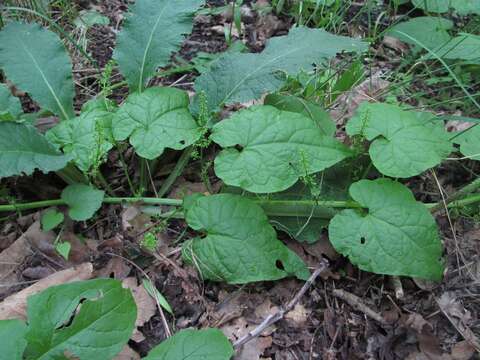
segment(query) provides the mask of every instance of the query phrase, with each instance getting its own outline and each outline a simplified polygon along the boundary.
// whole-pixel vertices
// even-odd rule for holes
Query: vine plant
[[[207,235],[186,241],[182,248],[183,259],[197,268],[203,279],[237,284],[280,279],[291,275],[306,281],[310,273],[303,261],[280,241],[273,226],[286,231],[299,241],[316,241],[318,228],[327,227],[332,246],[362,270],[389,275],[400,275],[440,281],[444,270],[441,242],[432,210],[438,210],[440,205],[419,203],[401,180],[421,174],[438,165],[455,150],[451,137],[437,117],[430,113],[414,111],[401,104],[363,103],[347,124],[346,131],[354,146],[349,147],[335,139],[335,125],[317,104],[279,92],[284,82],[284,75],[311,69],[313,63],[321,70],[340,52],[363,54],[369,45],[357,39],[334,35],[320,29],[293,28],[288,35],[272,38],[261,53],[227,53],[216,60],[196,79],[194,87],[198,95],[191,100],[186,92],[170,87],[147,87],[158,68],[168,64],[171,54],[179,48],[184,34],[191,32],[193,15],[204,1],[136,0],[119,34],[114,57],[131,93],[119,107],[102,95],[86,103],[77,116],[73,108],[72,65],[61,39],[53,32],[35,24],[7,21],[0,33],[0,67],[8,80],[27,93],[47,112],[59,116],[60,122],[45,134],[39,132],[5,85],[0,87],[0,177],[55,171],[70,182],[59,199],[0,205],[0,211],[19,211],[55,206],[68,206],[68,217],[77,221],[89,220],[102,205],[129,202],[170,206],[175,209],[159,215],[165,217],[183,217],[191,228]],[[96,280],[52,288],[29,299],[28,325],[19,320],[0,321],[0,332],[15,334],[15,341],[3,346],[9,359],[52,359],[69,352],[82,359],[109,359],[114,357],[128,340],[135,321],[136,308],[130,293],[113,280]],[[181,199],[136,196],[130,178],[131,197],[114,197],[100,170],[112,148],[124,149],[127,141],[147,167],[160,158],[166,148],[184,151],[179,163],[159,193],[163,196],[191,157],[202,157],[203,150],[215,142],[221,149],[214,161],[214,173],[228,186],[223,193],[207,196],[197,194]],[[179,359],[182,351],[192,351],[198,358],[229,359],[233,348],[217,330],[185,330],[161,344],[148,355],[147,359]],[[380,176],[376,179],[358,179],[350,184],[348,194],[330,186],[341,169],[351,167],[366,153]],[[456,208],[480,202],[477,180],[444,206]],[[258,99],[269,93],[263,104],[238,111],[225,120],[218,121],[223,106]],[[467,157],[480,152],[472,130],[453,140]],[[81,299],[87,299],[72,324],[66,325]],[[92,336],[103,327],[104,339]],[[104,80],[102,87],[112,89]]]

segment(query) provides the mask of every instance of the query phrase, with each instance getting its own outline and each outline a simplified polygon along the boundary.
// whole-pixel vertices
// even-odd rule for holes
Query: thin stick
[[[162,324],[164,328],[166,337],[168,338],[172,336],[169,326],[161,306],[157,297],[158,296],[154,296],[155,302],[156,300],[157,307],[161,316],[162,322]],[[136,264],[132,261],[120,255],[115,254],[113,253],[107,252],[106,255],[117,257],[127,262],[133,266],[138,270],[145,276],[152,286],[154,288],[154,284],[148,274]]]
[[[300,290],[286,306],[283,306],[274,314],[269,315],[262,323],[253,330],[235,342],[233,345],[234,348],[238,348],[248,342],[257,337],[266,329],[284,317],[286,313],[290,312],[297,304],[306,292],[312,285],[320,274],[325,271],[328,266],[328,262],[323,259],[317,269],[313,272],[309,278],[304,284]]]
[[[355,295],[340,289],[334,289],[332,292],[333,295],[343,300],[352,307],[357,310],[360,311],[369,317],[383,325],[388,325],[387,321],[379,314],[364,304],[361,299]]]

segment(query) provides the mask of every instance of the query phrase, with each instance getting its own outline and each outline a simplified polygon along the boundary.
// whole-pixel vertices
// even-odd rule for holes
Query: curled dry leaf
[[[130,277],[125,279],[122,283],[124,288],[129,288],[132,292],[135,302],[137,306],[137,318],[135,323],[136,327],[132,335],[131,339],[136,342],[140,342],[146,339],[141,332],[137,328],[142,326],[155,314],[157,309],[156,304],[154,300],[148,293],[142,285],[138,285],[136,278]]]
[[[39,281],[33,285],[22,290],[8,297],[0,303],[0,320],[16,318],[26,319],[26,312],[27,298],[52,286],[76,281],[87,280],[92,277],[93,269],[93,265],[90,263],[86,263],[61,271],[55,273]]]

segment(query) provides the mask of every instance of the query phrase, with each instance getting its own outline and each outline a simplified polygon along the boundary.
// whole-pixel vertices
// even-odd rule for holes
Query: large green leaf
[[[309,70],[314,62],[320,66],[325,65],[326,61],[342,51],[361,52],[367,50],[367,44],[359,40],[331,34],[321,29],[293,28],[288,35],[270,39],[264,51],[258,54],[227,54],[213,64],[210,71],[201,75],[195,82],[195,88],[196,92],[205,91],[210,108],[215,111],[219,106],[240,102],[244,102],[258,98],[263,94],[276,90],[284,83],[278,72],[296,73],[302,69]]]
[[[0,360],[19,360],[23,359],[23,353],[26,347],[27,343],[25,339],[25,335],[27,331],[27,326],[23,321],[19,320],[2,320],[0,323],[0,345],[1,349],[0,354]]]
[[[447,30],[452,29],[454,25],[452,21],[447,19],[436,17],[416,17],[400,23],[390,28],[386,34],[399,39],[404,42],[418,47],[418,43],[420,43],[430,49],[434,49],[447,43],[451,38]],[[413,38],[419,42],[417,43],[410,39]]]
[[[480,36],[466,33],[461,33],[447,43],[435,50],[435,54],[439,57],[449,60],[463,60],[467,63],[476,64],[480,64],[480,55],[479,51],[480,47]],[[436,59],[436,57],[431,54],[425,55],[425,59]]]
[[[69,207],[69,215],[72,220],[82,221],[90,219],[101,206],[105,195],[104,191],[98,190],[90,186],[82,184],[73,184],[66,187],[62,192],[61,197]]]
[[[23,112],[20,100],[12,95],[9,89],[6,85],[0,83],[0,121],[6,116],[10,115],[12,119],[16,118]]]
[[[27,359],[36,360],[63,359],[66,354],[70,354],[72,358],[78,358],[82,360],[100,360],[111,359],[119,353],[130,337],[134,328],[137,312],[133,297],[129,289],[124,289],[119,281],[111,279],[96,279],[51,287],[39,294],[33,296],[28,299],[28,320],[29,324],[27,336],[28,344],[26,352]],[[74,320],[70,322],[72,315]]]
[[[383,274],[409,276],[437,280],[441,278],[443,271],[443,266],[441,261],[442,247],[435,220],[428,210],[422,203],[416,202],[410,190],[403,185],[388,179],[378,179],[373,181],[367,180],[362,180],[351,185],[350,194],[352,198],[368,209],[368,213],[358,210],[344,210],[333,218],[329,226],[329,232],[330,240],[337,251],[349,257],[350,261],[363,270]]]
[[[69,161],[70,157],[61,153],[43,136],[32,126],[8,121],[0,122],[0,178],[9,176],[25,174],[30,175],[36,168],[45,173],[62,169]]]
[[[480,14],[480,2],[477,0],[412,0],[412,3],[417,7],[425,10],[429,12],[439,13],[443,13],[447,12],[451,9],[453,9],[458,13],[462,15],[473,14]]]
[[[226,184],[240,187],[251,192],[260,193],[276,192],[284,190],[293,185],[301,176],[318,172],[335,164],[351,155],[351,151],[338,141],[324,134],[313,120],[301,114],[279,110],[271,105],[256,106],[237,112],[230,118],[215,125],[211,136],[212,140],[226,149],[222,150],[215,160],[215,172]],[[240,150],[233,147],[237,145],[241,146]]]
[[[131,8],[131,13],[126,17],[122,31],[118,34],[117,43],[113,57],[118,63],[121,71],[129,84],[130,92],[141,91],[148,81],[154,75],[157,68],[168,64],[171,54],[179,48],[183,40],[183,35],[191,32],[193,24],[193,14],[204,2],[204,0],[180,0],[176,1],[166,0],[137,0]]]
[[[453,142],[460,145],[460,151],[465,157],[469,157],[475,160],[480,160],[480,126],[477,125],[463,133],[453,139]]]
[[[46,135],[49,140],[63,150],[67,154],[71,154],[76,164],[82,171],[87,172],[95,165],[99,162],[104,162],[107,152],[113,147],[109,135],[110,131],[108,127],[112,123],[113,113],[97,107],[82,112],[80,116],[62,122],[49,131]]]
[[[452,152],[452,147],[448,135],[440,121],[430,121],[434,118],[434,114],[407,111],[398,106],[380,103],[371,103],[363,102],[355,115],[347,124],[346,130],[348,135],[363,135],[367,140],[374,140],[370,146],[369,153],[373,163],[380,172],[388,176],[405,178],[417,175],[428,169],[437,165]]]
[[[173,88],[154,87],[148,89],[143,92],[131,94],[117,112],[113,120],[113,134],[116,140],[124,140],[130,137],[130,142],[140,156],[149,159],[153,159],[161,155],[166,147],[178,150],[183,149],[192,144],[201,136],[200,130],[188,109],[189,103],[189,98],[186,92]]]
[[[36,24],[30,24],[15,22],[9,22],[0,33],[0,68],[3,69],[8,79],[12,81],[17,87],[26,92],[45,109],[66,118],[73,117],[73,101],[74,91],[72,77],[72,65],[64,46],[56,34],[43,28]]]
[[[234,353],[233,348],[230,342],[220,330],[216,329],[194,330],[189,329],[180,331],[172,337],[164,341],[150,351],[148,355],[144,360],[230,360]]]
[[[336,129],[336,127],[329,114],[318,105],[314,103],[296,96],[280,94],[270,94],[264,99],[264,104],[273,106],[281,110],[299,113],[314,120],[324,135],[329,136],[334,136]]]
[[[187,262],[196,266],[204,279],[237,284],[259,281],[280,279],[289,276],[295,276],[302,279],[308,278],[309,272],[300,258],[276,238],[276,234],[263,210],[251,200],[241,196],[229,194],[220,194],[206,197],[198,197],[192,200],[186,207],[186,220],[189,226],[195,230],[207,232],[206,238],[196,238],[185,243],[183,247],[183,256]]]

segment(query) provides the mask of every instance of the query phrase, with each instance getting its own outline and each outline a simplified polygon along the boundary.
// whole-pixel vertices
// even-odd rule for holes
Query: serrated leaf
[[[32,126],[23,123],[5,122],[0,122],[0,178],[5,177],[24,174],[29,175],[36,169],[38,169],[45,173],[59,170],[65,167],[70,159],[70,157],[61,153],[43,136]]]
[[[138,0],[131,6],[131,10],[124,23],[123,28],[118,35],[113,57],[118,63],[121,72],[126,79],[129,85],[130,92],[141,91],[151,77],[153,77],[157,68],[168,64],[172,53],[178,50],[186,34],[190,33],[192,29],[194,12],[203,4],[205,0],[183,0],[179,1],[163,0]]]
[[[329,114],[318,105],[309,101],[292,95],[274,94],[270,94],[264,99],[264,104],[273,106],[280,110],[298,113],[310,118],[315,122],[323,134],[327,136],[334,136],[336,129],[336,127]]]
[[[64,221],[64,217],[63,213],[59,212],[58,211],[54,209],[49,209],[51,210],[48,210],[42,215],[41,220],[42,230],[46,232],[52,230],[62,223]]]
[[[251,200],[237,195],[227,194],[221,194],[205,197],[196,197],[189,205],[186,210],[186,221],[191,228],[208,233],[205,238],[196,238],[185,243],[182,250],[185,261],[196,266],[203,278],[218,281],[224,281],[231,284],[238,284],[258,281],[275,280],[290,276],[295,276],[304,280],[308,278],[309,272],[300,258],[276,238],[276,234],[263,210]]]
[[[18,117],[23,112],[21,104],[19,98],[13,96],[9,89],[6,85],[0,83],[0,116],[3,116],[5,114],[10,114],[14,118]]]
[[[480,160],[480,126],[476,126],[463,133],[453,139],[453,142],[460,145],[460,152],[466,157],[476,160]]]
[[[375,167],[384,175],[395,177],[405,178],[417,175],[428,169],[437,165],[452,152],[452,147],[447,133],[440,122],[431,121],[434,116],[433,114],[407,111],[398,106],[380,103],[369,103],[365,102],[360,105],[355,115],[347,124],[346,128],[348,136],[361,135],[372,142],[369,149],[370,156]]]
[[[451,9],[453,9],[458,13],[462,15],[473,14],[480,14],[480,2],[477,0],[412,0],[412,3],[417,7],[429,12],[439,13],[443,13],[447,12]]]
[[[240,187],[251,192],[260,193],[276,192],[284,190],[293,185],[301,176],[318,172],[335,164],[352,154],[348,148],[331,137],[325,136],[313,120],[297,113],[282,111],[274,107],[266,105],[253,107],[238,112],[228,119],[222,121],[213,127],[211,139],[218,144],[227,149],[222,150],[215,160],[215,174],[227,184]],[[233,147],[240,144],[241,151]]]
[[[188,109],[189,99],[186,92],[173,88],[152,87],[143,92],[131,94],[117,112],[113,120],[113,135],[116,140],[124,140],[130,137],[130,143],[135,149],[139,156],[149,159],[153,159],[161,155],[165,148],[180,150],[192,145],[200,136],[200,130]]]
[[[67,354],[79,359],[98,360],[112,359],[123,347],[131,336],[136,318],[136,305],[129,289],[122,288],[121,282],[111,279],[98,279],[88,281],[78,282],[51,287],[39,294],[32,296],[28,299],[28,320],[29,324],[27,336],[28,344],[26,353],[28,359],[44,360],[62,358]],[[73,322],[69,321],[73,315]],[[80,312],[75,313],[78,307]]]
[[[1,345],[0,360],[19,360],[23,359],[23,353],[27,345],[27,341],[25,339],[25,335],[27,331],[27,326],[23,321],[14,319],[16,320],[4,320],[0,321],[0,339]]]
[[[144,360],[230,360],[234,353],[232,345],[222,332],[216,329],[193,330],[189,329],[180,331],[172,337],[164,341],[152,349]]]
[[[288,35],[273,38],[269,40],[264,51],[258,54],[227,54],[213,64],[210,71],[197,78],[194,87],[197,93],[205,90],[209,106],[213,111],[219,107],[237,102],[245,102],[258,98],[263,94],[277,90],[281,87],[284,81],[277,72],[296,73],[302,69],[310,70],[314,62],[320,66],[325,65],[326,61],[334,57],[342,51],[353,52],[362,52],[366,50],[368,45],[360,40],[331,34],[321,29],[300,28],[291,29]]]
[[[113,147],[110,136],[111,129],[107,128],[112,124],[112,119],[114,114],[98,107],[93,108],[82,112],[79,116],[62,122],[47,132],[46,136],[50,141],[61,149],[67,154],[71,154],[74,161],[80,170],[87,172],[100,161],[105,160],[107,152]]]
[[[447,43],[451,38],[447,30],[452,29],[454,25],[453,22],[447,19],[436,17],[427,17],[416,17],[395,25],[386,32],[386,35],[394,37],[404,42],[418,47],[418,43],[403,34],[403,33],[413,38],[430,49],[434,49]]]
[[[71,219],[78,221],[82,221],[90,219],[101,206],[104,198],[104,191],[98,190],[90,186],[82,184],[75,184],[67,186],[62,192],[61,197],[69,207],[69,211],[68,213]]]
[[[45,109],[66,119],[74,116],[73,107],[73,101],[74,91],[72,77],[72,65],[64,46],[56,34],[36,24],[30,24],[15,22],[9,22],[0,32],[0,68],[3,69],[8,79],[14,83],[18,88],[29,93],[29,95]]]
[[[366,214],[358,210],[347,209],[341,212],[332,219],[329,226],[329,232],[330,240],[336,250],[349,258],[351,262],[363,270],[381,274],[410,276],[434,280],[440,280],[443,272],[443,265],[440,260],[442,253],[442,247],[435,220],[423,203],[416,202],[414,196],[408,188],[401,184],[388,179],[378,179],[373,181],[367,180],[362,180],[351,185],[350,194],[353,199],[369,210]]]

